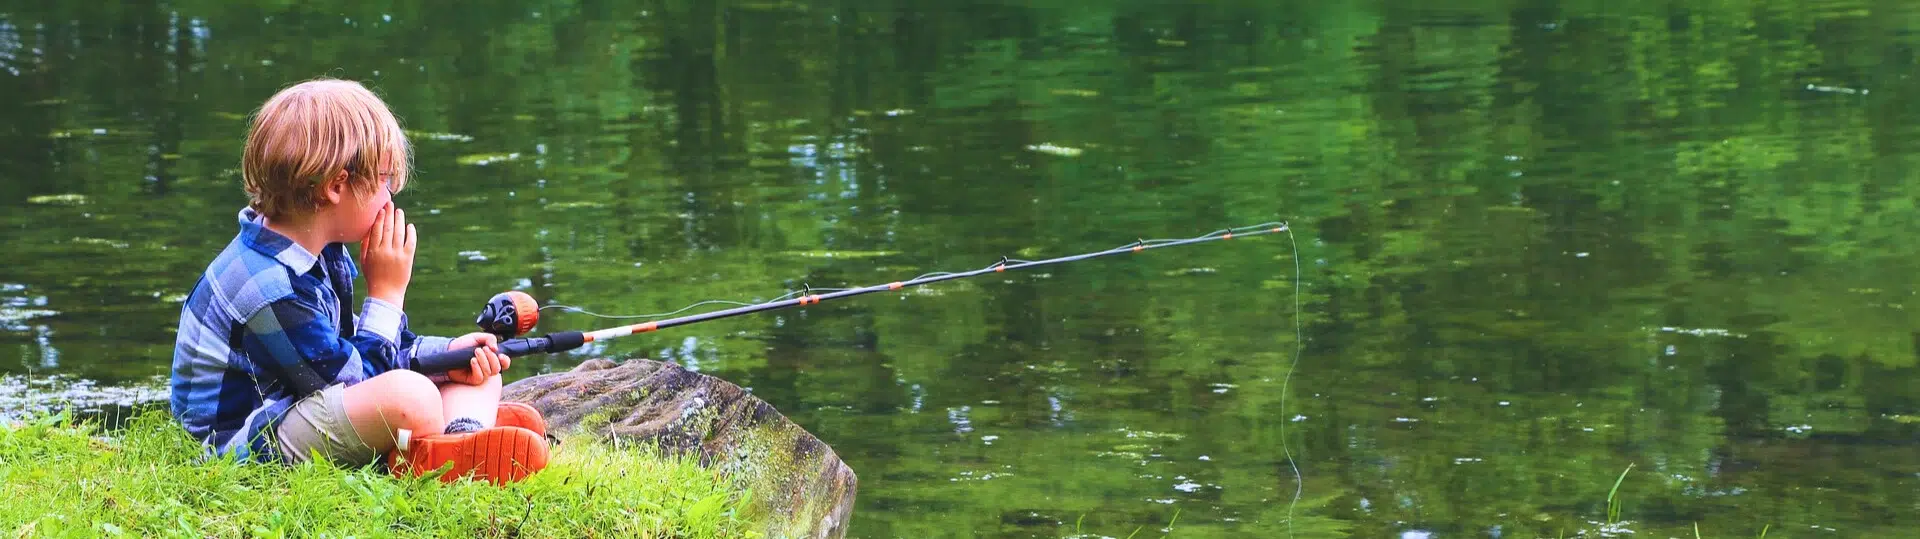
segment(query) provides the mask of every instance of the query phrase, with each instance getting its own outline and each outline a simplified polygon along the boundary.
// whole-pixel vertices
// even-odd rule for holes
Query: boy
[[[340,465],[361,466],[387,459],[394,474],[422,474],[452,463],[447,479],[470,475],[500,483],[517,480],[544,467],[548,457],[540,415],[524,403],[500,403],[501,372],[510,365],[492,334],[474,333],[451,339],[410,333],[402,310],[416,244],[415,229],[390,199],[406,185],[411,151],[395,117],[378,97],[356,82],[322,79],[287,87],[269,99],[254,116],[243,154],[243,184],[251,202],[239,213],[240,231],[201,276],[183,308],[170,381],[172,414],[213,453],[238,459],[295,464],[320,456]],[[470,368],[431,377],[412,371],[413,360],[451,347],[476,347]],[[342,243],[358,240],[369,295],[357,317],[350,310],[358,268]]]

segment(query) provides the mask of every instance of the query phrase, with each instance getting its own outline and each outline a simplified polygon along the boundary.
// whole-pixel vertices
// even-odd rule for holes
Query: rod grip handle
[[[474,355],[474,347],[461,347],[422,357],[415,358],[413,370],[429,375],[470,368],[471,362]],[[502,354],[511,357],[518,357],[544,351],[544,343],[546,339],[538,337],[531,338],[518,338],[501,341],[499,349]]]
[[[518,338],[501,341],[499,350],[503,355],[516,358],[538,353],[551,353],[562,352],[578,348],[585,343],[584,333],[576,331],[569,331],[538,337]],[[461,347],[422,357],[415,358],[413,371],[429,375],[470,368],[474,347]]]

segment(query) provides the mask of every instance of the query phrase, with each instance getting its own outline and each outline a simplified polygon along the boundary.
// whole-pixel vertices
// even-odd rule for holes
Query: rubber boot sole
[[[406,449],[393,453],[390,467],[397,476],[421,476],[451,465],[439,478],[446,483],[466,477],[490,481],[496,484],[518,481],[546,467],[550,454],[544,438],[527,429],[516,427],[495,427],[469,433],[432,435],[412,439]],[[404,452],[404,461],[398,457]]]

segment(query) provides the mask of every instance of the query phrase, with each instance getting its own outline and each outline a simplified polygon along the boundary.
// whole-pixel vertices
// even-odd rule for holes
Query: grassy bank
[[[323,465],[283,466],[238,464],[222,460],[195,463],[201,448],[163,413],[149,413],[108,437],[91,425],[53,416],[0,426],[0,534],[13,537],[174,536],[273,537],[359,536],[364,537],[742,537],[755,535],[758,528],[742,510],[749,494],[735,489],[731,481],[688,460],[574,439],[558,447],[549,469],[525,481],[502,488],[474,480],[445,484],[433,479],[399,479],[368,469],[344,469]]]

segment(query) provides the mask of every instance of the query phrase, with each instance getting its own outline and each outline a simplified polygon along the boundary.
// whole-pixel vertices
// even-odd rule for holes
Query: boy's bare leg
[[[443,409],[443,416],[449,421],[460,418],[470,418],[480,422],[485,427],[495,426],[497,412],[502,390],[502,378],[498,375],[490,377],[483,385],[470,385],[456,382],[440,385],[438,389]]]
[[[408,429],[415,433],[436,434],[444,431],[446,420],[441,396],[430,379],[416,372],[402,370],[387,372],[346,388],[343,399],[349,422],[364,443],[378,453],[384,454],[394,448],[397,430]],[[488,409],[489,418],[494,410]]]

